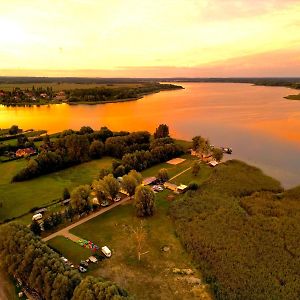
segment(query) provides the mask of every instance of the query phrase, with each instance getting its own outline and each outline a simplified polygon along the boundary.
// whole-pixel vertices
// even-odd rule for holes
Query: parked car
[[[101,249],[103,254],[107,257],[111,257],[111,251],[107,246],[103,246]]]
[[[152,187],[153,191],[159,192],[164,190],[161,186],[157,185],[155,185]]]
[[[114,202],[118,202],[122,199],[121,198],[120,196],[116,196],[114,199]]]
[[[82,267],[87,268],[88,266],[88,262],[82,260],[80,263],[80,264]]]
[[[103,202],[101,204],[102,207],[106,207],[109,206],[109,202],[107,201]]]
[[[68,262],[68,259],[64,258],[66,257],[61,257],[62,261],[66,263]]]
[[[78,269],[81,273],[83,273],[87,272],[87,269],[83,268],[85,267],[79,266]]]
[[[38,214],[33,215],[32,220],[34,221],[35,220],[36,221],[42,219],[43,217],[41,213],[36,213]]]

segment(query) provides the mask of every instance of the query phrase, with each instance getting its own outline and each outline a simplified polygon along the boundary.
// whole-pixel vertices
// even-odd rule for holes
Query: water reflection
[[[277,87],[266,87],[252,86],[248,84],[208,83],[182,83],[186,90],[167,91],[147,96],[138,101],[99,105],[85,105],[71,106],[64,104],[60,105],[23,107],[0,107],[0,127],[7,127],[14,123],[24,128],[47,129],[51,132],[55,132],[70,128],[77,129],[84,125],[89,125],[96,129],[105,125],[114,130],[126,130],[130,131],[145,129],[152,132],[159,123],[167,123],[176,137],[188,139],[197,134],[208,136],[213,144],[223,146],[229,146],[233,148],[235,157],[239,158],[263,168],[265,172],[281,180],[285,186],[291,186],[300,183],[300,162],[298,158],[300,153],[300,101],[289,101],[282,97],[295,92],[287,88]]]

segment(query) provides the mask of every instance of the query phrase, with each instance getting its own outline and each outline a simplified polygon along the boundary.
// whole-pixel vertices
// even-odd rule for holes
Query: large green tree
[[[154,214],[155,208],[155,195],[151,188],[147,186],[146,186],[141,185],[136,188],[134,199],[135,200],[134,204],[136,211],[136,215],[139,217],[144,217],[151,216]]]
[[[211,147],[208,139],[206,139],[200,136],[196,136],[192,138],[193,144],[192,148],[193,150],[198,152],[202,154],[206,154],[210,153],[211,149]]]
[[[113,200],[117,195],[120,189],[120,186],[118,180],[114,178],[112,174],[106,175],[103,179],[105,186],[105,188],[110,199]]]
[[[90,186],[88,185],[83,185],[76,187],[71,193],[71,200],[70,202],[72,207],[80,212],[82,212],[88,210],[91,204],[90,201]]]
[[[136,179],[131,175],[125,175],[121,178],[123,178],[122,183],[122,188],[126,191],[128,192],[129,196],[133,196],[135,192],[135,190],[138,185],[138,183]]]
[[[158,179],[164,182],[168,180],[169,178],[168,172],[166,168],[161,168],[163,169],[160,169],[157,175],[157,179]]]
[[[101,158],[103,156],[105,149],[103,142],[96,140],[94,140],[91,144],[89,148],[89,156],[92,158]]]
[[[218,148],[213,148],[212,150],[212,154],[213,158],[217,161],[221,161],[223,158],[223,153],[222,149]]]
[[[154,133],[154,138],[156,139],[160,138],[164,138],[169,137],[169,127],[165,124],[160,124],[156,129],[156,131]]]

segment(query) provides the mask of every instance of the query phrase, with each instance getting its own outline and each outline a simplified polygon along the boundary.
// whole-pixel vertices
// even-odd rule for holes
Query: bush
[[[188,185],[188,189],[190,190],[194,190],[194,191],[198,189],[199,188],[198,183],[194,182],[190,182]]]

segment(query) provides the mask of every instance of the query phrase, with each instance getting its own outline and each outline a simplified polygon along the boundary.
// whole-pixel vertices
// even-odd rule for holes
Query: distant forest
[[[80,84],[89,83],[94,83],[92,84],[100,83],[104,84],[117,83],[134,83],[157,82],[199,82],[242,83],[251,83],[256,85],[277,86],[284,86],[293,88],[300,89],[300,77],[266,77],[262,78],[248,77],[217,78],[186,78],[182,77],[168,78],[94,78],[84,77],[86,78],[78,77],[16,77],[0,76],[0,83],[14,83],[18,84],[23,83],[55,83],[59,82],[64,83],[82,83]]]

